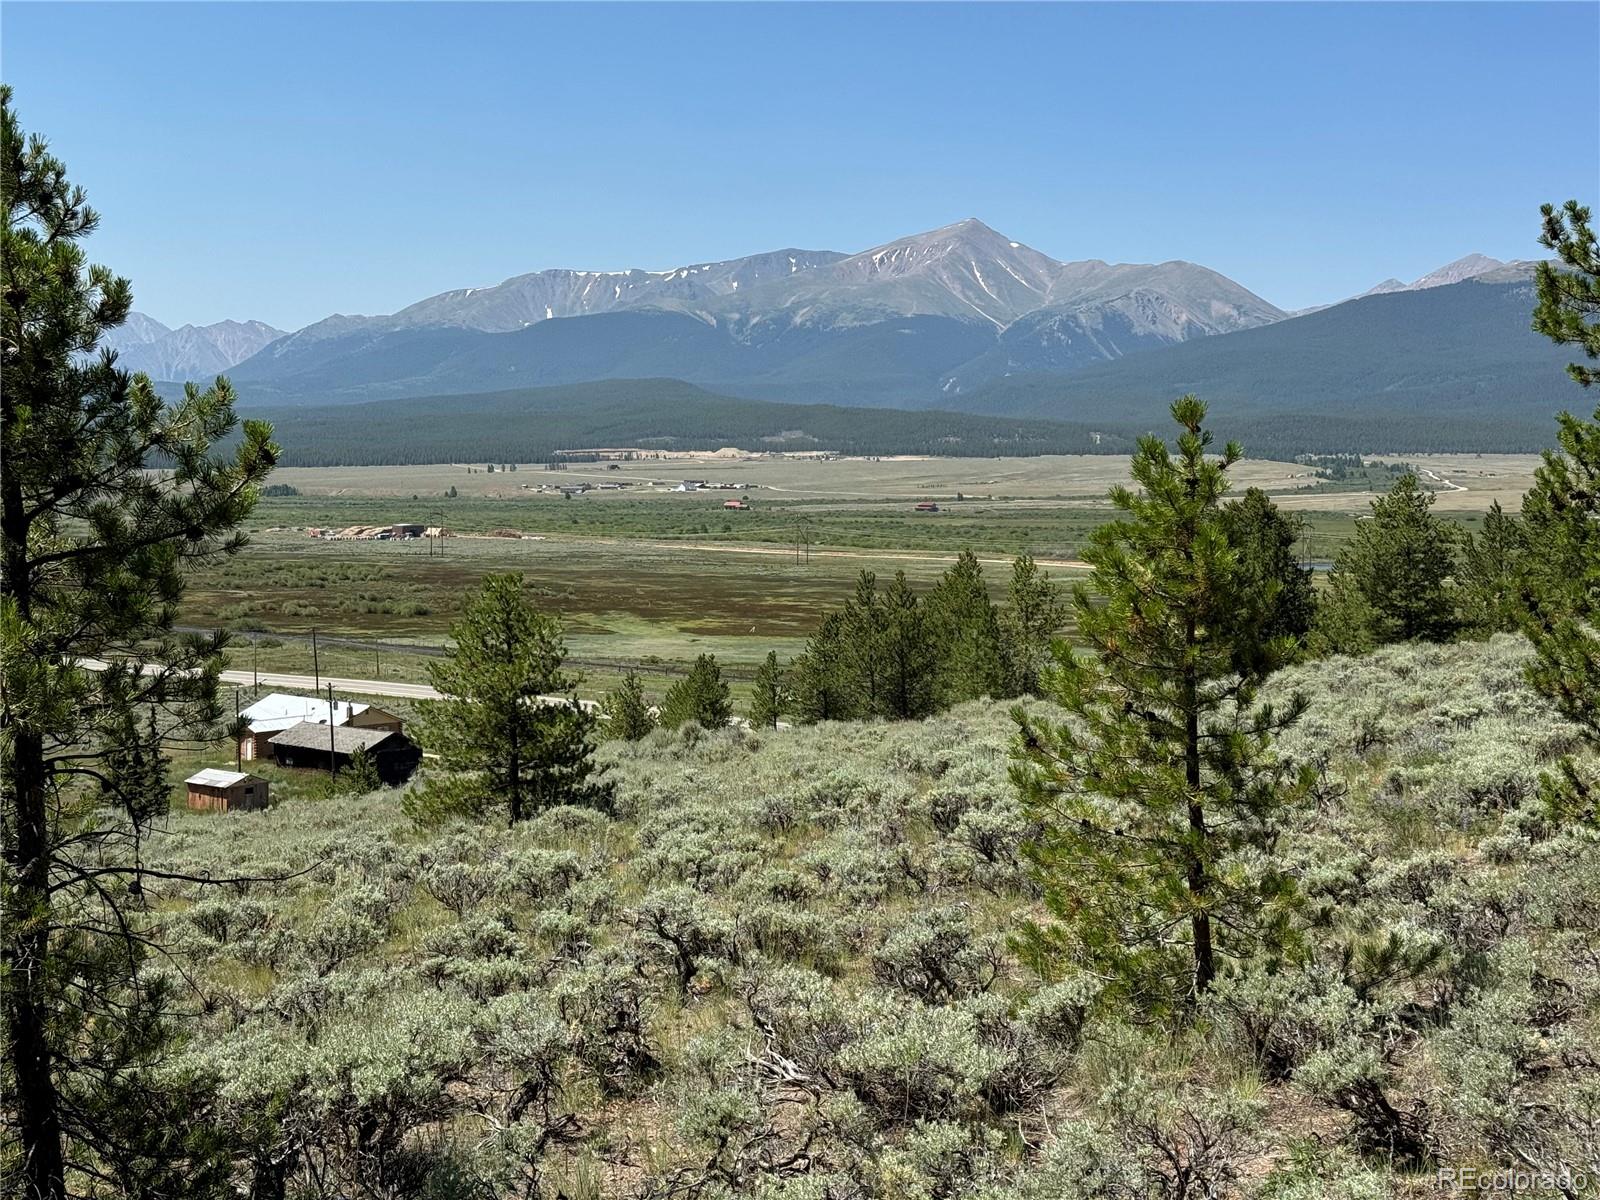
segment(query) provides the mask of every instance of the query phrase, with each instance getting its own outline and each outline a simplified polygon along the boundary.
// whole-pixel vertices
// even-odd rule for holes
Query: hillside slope
[[[967,411],[1085,421],[1125,431],[1154,426],[1173,397],[1192,391],[1207,399],[1221,418],[1251,426],[1261,447],[1279,452],[1349,447],[1415,450],[1533,450],[1550,442],[1553,413],[1578,401],[1562,368],[1571,353],[1531,331],[1532,281],[1491,276],[1449,285],[1370,296],[1264,327],[1153,350],[1117,361],[1061,374],[1020,374],[941,401]]]
[[[1539,775],[1575,736],[1522,679],[1525,644],[1503,637],[1486,645],[1408,646],[1301,667],[1270,685],[1273,698],[1303,692],[1310,706],[1282,750],[1321,769],[1315,793],[1240,871],[1279,870],[1297,885],[1295,954],[1233,956],[1198,1019],[1161,1021],[1068,960],[1043,979],[1010,939],[1041,908],[1024,849],[1031,823],[1007,774],[1017,730],[1004,705],[970,704],[923,723],[823,725],[771,733],[686,729],[600,749],[618,793],[612,812],[558,806],[510,829],[489,819],[418,830],[404,818],[398,791],[326,797],[320,778],[274,773],[272,808],[255,815],[173,812],[145,851],[163,877],[149,884],[178,966],[200,995],[169,1062],[178,1077],[220,1081],[203,1115],[230,1132],[230,1190],[246,1192],[268,1164],[313,1155],[325,1195],[378,1195],[388,1180],[363,1131],[378,1126],[422,1195],[500,1195],[534,1177],[546,1196],[836,1196],[1069,1200],[1206,1194],[1247,1199],[1426,1195],[1435,1162],[1596,1171],[1594,1047],[1600,1037],[1600,844],[1581,830],[1555,828],[1539,799]],[[242,896],[187,882],[221,864],[258,881]]]
[[[424,397],[370,404],[269,409],[253,414],[273,421],[285,465],[303,466],[547,460],[556,450],[598,446],[644,446],[657,449],[712,450],[730,445],[753,450],[831,450],[859,454],[922,453],[964,457],[1092,452],[1126,448],[1126,443],[1094,438],[1086,428],[1061,422],[952,413],[852,409],[820,405],[793,405],[742,399],[716,394],[678,380],[644,379],[464,395]]]

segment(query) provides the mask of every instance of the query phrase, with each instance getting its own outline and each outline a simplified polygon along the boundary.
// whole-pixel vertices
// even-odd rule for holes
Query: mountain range
[[[1209,394],[1291,441],[1313,430],[1330,445],[1433,446],[1469,419],[1487,422],[1467,443],[1486,449],[1500,430],[1532,439],[1561,401],[1561,352],[1529,332],[1532,264],[1468,255],[1406,284],[1392,278],[1341,304],[1289,314],[1215,271],[1189,262],[1138,264],[1056,260],[970,219],[853,254],[793,248],[662,271],[547,270],[518,276],[493,286],[446,291],[384,316],[335,315],[287,335],[257,321],[172,330],[136,314],[120,332],[122,362],[161,378],[202,377],[226,370],[248,405],[323,406],[424,397],[448,407],[448,397],[614,381],[652,381],[653,393],[672,403],[660,380],[680,380],[719,395],[759,401],[946,410],[1069,421],[1128,434],[1179,391]]]
[[[1550,444],[1554,413],[1581,401],[1563,367],[1573,354],[1531,330],[1535,291],[1528,273],[1496,269],[1454,283],[1366,296],[1268,326],[1175,345],[1069,373],[1015,374],[962,397],[961,410],[1091,424],[1126,434],[1162,427],[1169,400],[1188,391],[1203,396],[1253,453],[1288,454],[1334,450],[1397,451],[1530,451]]]
[[[241,322],[226,320],[205,326],[184,325],[174,330],[143,314],[134,311],[122,325],[108,332],[101,344],[117,352],[120,366],[125,370],[143,372],[158,380],[206,380],[228,370],[283,336],[285,332],[257,320]]]
[[[1408,284],[1392,277],[1381,282],[1361,294],[1367,296],[1406,291],[1418,291],[1476,279],[1502,280],[1519,277],[1532,269],[1533,263],[1524,261],[1508,262],[1473,252],[1424,275]]]
[[[384,316],[333,316],[270,342],[228,367],[246,400],[323,403],[645,376],[672,376],[758,398],[915,406],[956,395],[985,381],[1017,370],[1066,370],[1154,347],[1283,320],[1285,312],[1218,273],[1186,261],[1151,265],[1058,261],[971,219],[853,254],[796,248],[654,272],[550,270],[517,276],[492,287],[453,289]]]

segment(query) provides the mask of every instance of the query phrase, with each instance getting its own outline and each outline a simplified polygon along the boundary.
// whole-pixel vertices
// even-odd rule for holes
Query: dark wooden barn
[[[421,758],[421,749],[401,732],[393,730],[360,728],[304,722],[271,737],[270,744],[274,759],[280,766],[328,771],[331,758],[338,769],[346,769],[358,748],[365,748],[383,782],[391,786],[403,783],[415,770]]]

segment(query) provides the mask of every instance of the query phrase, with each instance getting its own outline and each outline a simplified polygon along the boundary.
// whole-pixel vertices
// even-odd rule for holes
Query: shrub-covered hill
[[[1318,795],[1277,847],[1303,888],[1304,954],[1233,971],[1177,1037],[1100,1001],[1099,981],[1065,967],[1044,983],[1009,950],[1006,933],[1037,907],[1018,849],[1028,832],[1007,778],[1011,721],[1001,708],[977,703],[919,724],[813,727],[774,734],[669,732],[602,751],[620,785],[616,815],[558,808],[514,830],[480,825],[414,833],[391,792],[352,800],[288,801],[262,815],[177,815],[151,848],[159,866],[249,874],[303,870],[290,882],[180,891],[162,905],[170,937],[205,998],[185,1049],[164,1068],[214,1089],[238,1185],[256,1195],[893,1197],[1382,1196],[1397,1186],[1431,1191],[1433,1166],[1600,1167],[1600,848],[1591,836],[1550,827],[1537,800],[1539,772],[1576,741],[1521,682],[1522,642],[1505,637],[1486,644],[1395,648],[1292,670],[1274,686],[1308,693],[1311,710],[1284,748],[1321,766]]]

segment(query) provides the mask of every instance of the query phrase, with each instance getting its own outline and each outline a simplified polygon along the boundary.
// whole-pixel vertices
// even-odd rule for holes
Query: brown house
[[[204,769],[186,779],[188,808],[196,810],[225,811],[245,811],[265,809],[268,805],[268,782],[251,774],[217,769]]]
[[[421,750],[402,733],[396,731],[337,726],[331,729],[325,724],[303,722],[288,730],[276,734],[270,739],[271,753],[279,766],[323,770],[346,769],[358,749],[366,750],[384,784],[392,787],[406,781],[421,761]]]

